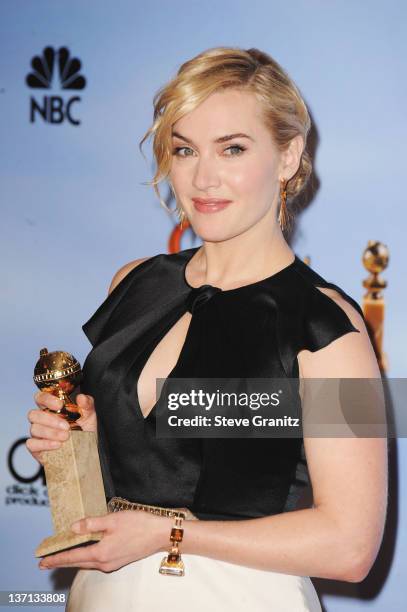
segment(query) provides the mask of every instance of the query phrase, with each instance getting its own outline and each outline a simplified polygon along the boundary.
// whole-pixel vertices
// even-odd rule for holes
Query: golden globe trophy
[[[70,530],[72,523],[88,516],[101,516],[108,513],[98,450],[96,432],[83,431],[76,421],[81,416],[79,408],[68,395],[79,385],[82,378],[81,364],[70,354],[63,351],[56,351],[49,353],[47,349],[42,348],[34,372],[34,382],[41,391],[51,393],[63,401],[63,408],[55,412],[69,423],[71,429],[69,438],[58,449],[42,452],[46,480],[55,534],[44,539],[35,551],[35,557],[41,557],[85,543],[102,539],[103,532],[84,534],[76,534]]]

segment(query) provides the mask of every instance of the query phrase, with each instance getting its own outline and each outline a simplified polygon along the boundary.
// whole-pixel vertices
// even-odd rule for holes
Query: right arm
[[[33,397],[38,409],[31,409],[26,416],[31,424],[30,431],[31,437],[27,439],[26,446],[29,451],[38,462],[44,464],[42,452],[59,448],[69,437],[70,431],[68,423],[58,415],[43,409],[47,408],[52,411],[56,411],[62,407],[62,401],[50,393],[38,391]],[[93,397],[80,392],[75,398],[82,416],[77,420],[83,431],[92,431],[97,432],[97,421]],[[132,269],[148,258],[142,258],[127,263],[118,270],[112,280],[108,291],[109,295]]]

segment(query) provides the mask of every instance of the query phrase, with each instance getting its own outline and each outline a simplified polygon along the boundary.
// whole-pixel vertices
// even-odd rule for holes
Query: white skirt
[[[257,612],[323,612],[317,594],[310,578],[305,576],[299,576],[255,569],[196,555],[182,554],[186,573],[182,577],[159,574],[158,569],[165,552],[159,552],[148,557],[129,564],[115,571],[107,573],[93,569],[80,569],[73,580],[66,607],[66,612],[160,612],[166,609],[173,609],[180,612],[246,612],[251,609]]]

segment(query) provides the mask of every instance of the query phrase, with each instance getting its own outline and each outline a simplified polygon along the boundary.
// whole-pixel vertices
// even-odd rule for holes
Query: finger
[[[26,446],[30,453],[39,453],[45,450],[53,450],[61,446],[62,442],[55,440],[47,440],[31,438],[26,439]]]
[[[50,568],[58,566],[63,566],[66,564],[72,564],[75,566],[79,563],[90,563],[93,565],[100,562],[97,560],[98,550],[101,547],[99,542],[95,544],[82,547],[73,548],[73,549],[59,553],[47,556],[41,560],[40,565],[42,567]]]
[[[70,434],[69,430],[64,431],[35,423],[31,425],[30,430],[32,437],[44,439],[52,439],[61,441],[65,441],[69,438]]]
[[[83,410],[87,412],[93,412],[95,409],[94,400],[92,396],[83,394],[78,394],[76,397],[76,401],[79,407]]]
[[[55,411],[60,409],[63,405],[63,401],[50,393],[42,392],[37,392],[34,396],[35,402],[40,409],[45,407]]]
[[[100,564],[96,562],[83,562],[67,563],[49,566],[44,564],[41,562],[38,567],[42,569],[52,569],[61,567],[68,568],[73,567],[77,567],[81,569],[100,569]]]
[[[71,528],[73,532],[79,534],[83,534],[102,531],[110,532],[113,528],[115,520],[111,513],[103,516],[97,517],[87,517],[79,520],[72,524]]]
[[[27,413],[27,417],[30,423],[38,423],[45,426],[52,427],[57,429],[68,430],[69,426],[65,420],[59,416],[43,410],[41,409],[33,409]]]

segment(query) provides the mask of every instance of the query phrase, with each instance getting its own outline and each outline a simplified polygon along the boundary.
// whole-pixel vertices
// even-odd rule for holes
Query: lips
[[[220,199],[214,198],[203,199],[199,198],[192,198],[193,203],[196,210],[200,212],[207,213],[213,213],[223,209],[227,207],[231,202],[231,200]]]

